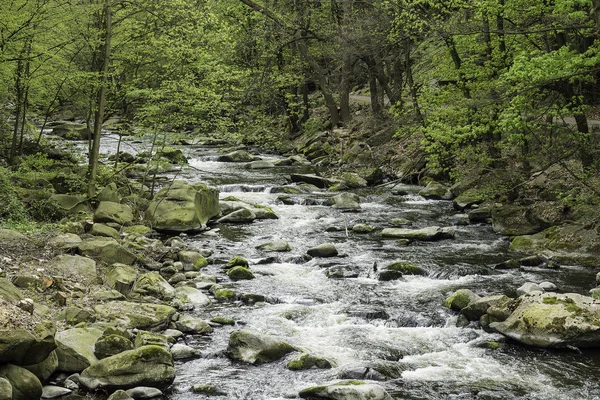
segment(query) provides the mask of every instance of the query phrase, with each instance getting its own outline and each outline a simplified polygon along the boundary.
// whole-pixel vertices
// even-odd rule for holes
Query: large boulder
[[[58,366],[58,357],[56,351],[52,351],[48,357],[43,361],[39,363],[31,365],[23,365],[22,367],[26,369],[35,375],[40,381],[44,382],[57,370]]]
[[[13,392],[11,383],[6,378],[0,377],[0,400],[12,400],[13,398]]]
[[[172,300],[175,296],[175,289],[157,272],[151,272],[140,275],[134,284],[132,290],[132,294],[136,294],[144,296],[152,296],[167,301]]]
[[[97,284],[97,279],[96,262],[92,259],[75,255],[59,255],[52,260],[48,269],[56,276],[60,276],[70,281],[80,282],[86,285]]]
[[[12,364],[5,365],[0,365],[0,378],[6,379],[10,384],[12,388],[12,400],[39,400],[42,395],[42,386],[38,378],[34,374],[23,368]]]
[[[315,186],[318,188],[327,188],[335,183],[334,181],[320,176],[308,174],[292,174],[291,177],[292,182],[299,183],[307,183]]]
[[[434,226],[419,229],[397,228],[386,228],[382,230],[381,235],[384,238],[391,238],[415,240],[428,241],[433,241],[454,238],[454,230],[450,227],[441,227]]]
[[[453,198],[452,191],[451,193],[450,188],[436,181],[432,181],[427,184],[427,186],[419,192],[419,195],[427,199],[431,199],[438,200],[442,199],[445,200],[449,200]]]
[[[87,212],[92,211],[86,196],[79,195],[61,194],[54,194],[47,200],[52,203],[63,213],[68,215],[72,215],[76,214],[80,212]]]
[[[73,122],[65,121],[59,124],[54,126],[52,130],[52,135],[58,136],[65,139],[70,140],[89,140],[91,135],[91,131],[86,124],[81,124]]]
[[[495,232],[502,235],[512,236],[527,235],[533,234],[551,226],[560,224],[563,220],[565,215],[565,206],[559,202],[540,201],[532,205],[504,204],[496,204],[492,209],[492,225]]]
[[[4,278],[0,278],[0,299],[9,302],[17,302],[24,299],[23,295],[20,290],[9,281]]]
[[[289,353],[295,351],[293,347],[285,342],[279,341],[268,336],[245,330],[231,332],[227,349],[227,354],[230,358],[252,364],[257,364],[268,363],[279,360]]]
[[[472,303],[477,301],[481,299],[481,297],[475,293],[468,289],[460,289],[456,291],[444,301],[443,306],[451,309],[456,311],[460,311]]]
[[[161,388],[166,388],[172,383],[175,377],[175,369],[172,355],[166,350],[159,346],[144,346],[139,348],[121,353],[104,359],[85,369],[80,376],[80,382],[86,389],[112,391],[120,389],[127,389],[142,386]]]
[[[124,295],[127,296],[131,290],[131,288],[136,280],[137,274],[138,272],[136,268],[123,264],[118,263],[110,266],[107,271],[105,278],[105,282],[109,287],[118,291]]]
[[[118,243],[115,239],[103,237],[97,237],[85,241],[78,245],[79,252],[87,257],[93,258],[99,261],[109,265],[117,263],[132,264],[137,260],[136,256]]]
[[[223,155],[218,158],[218,161],[223,162],[250,162],[254,160],[254,157],[246,151],[244,150],[237,150],[224,155]]]
[[[521,296],[518,300],[519,304],[509,317],[505,321],[491,323],[490,327],[500,333],[523,344],[546,348],[563,348],[568,346],[581,347],[600,347],[600,301],[579,294],[571,293],[564,294],[537,292]]]
[[[98,319],[106,320],[107,321],[129,329],[134,329],[157,330],[167,328],[176,311],[173,307],[157,304],[141,303],[137,303],[122,301],[113,301],[94,306],[94,310]]]
[[[176,298],[180,300],[184,304],[188,304],[193,306],[196,308],[204,306],[209,305],[211,302],[207,295],[202,292],[194,287],[186,286],[176,287],[175,292]]]
[[[325,258],[330,257],[335,257],[338,255],[338,251],[333,243],[324,243],[317,246],[311,248],[307,250],[307,254],[313,257]]]
[[[93,221],[100,223],[115,223],[120,225],[131,224],[133,221],[133,213],[131,208],[127,205],[109,201],[101,201],[99,204],[94,214]]]
[[[353,193],[348,193],[344,192],[336,195],[331,198],[332,203],[332,207],[337,209],[349,211],[350,210],[357,210],[361,209],[359,196]]]
[[[311,399],[353,400],[393,400],[383,387],[377,384],[367,383],[354,380],[350,380],[328,385],[311,387],[301,390],[299,393],[300,398]]]
[[[164,188],[158,192],[146,211],[145,217],[151,224],[154,229],[162,231],[179,232],[197,231],[202,230],[210,218],[217,216],[220,212],[219,201],[218,197],[219,193],[216,188],[211,188],[203,184],[197,184],[191,185],[181,181],[174,181],[171,185]]]
[[[24,329],[0,330],[0,363],[8,363],[20,365],[24,365],[37,364],[43,362],[54,350],[56,346],[54,335],[54,327],[47,329],[44,324],[31,332]]]
[[[58,370],[66,372],[80,372],[91,365],[97,362],[98,360],[94,353],[95,344],[102,335],[103,331],[97,328],[74,328],[63,331],[57,333],[55,338],[57,345],[56,353],[58,357]]]
[[[565,225],[548,228],[541,232],[531,235],[518,236],[513,239],[510,246],[511,250],[530,253],[541,253],[548,257],[563,263],[568,263],[581,264],[594,267],[598,266],[598,258],[600,255],[600,233],[591,227],[573,224],[565,224]]]
[[[195,334],[200,334],[211,333],[213,330],[211,326],[205,321],[199,318],[193,317],[189,315],[183,315],[177,320],[176,325],[177,329],[184,333]]]

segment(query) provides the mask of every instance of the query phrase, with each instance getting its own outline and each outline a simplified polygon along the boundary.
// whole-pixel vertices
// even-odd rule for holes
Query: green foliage
[[[28,220],[28,215],[24,206],[18,198],[10,179],[11,174],[10,171],[3,167],[0,167],[0,224],[25,224]]]

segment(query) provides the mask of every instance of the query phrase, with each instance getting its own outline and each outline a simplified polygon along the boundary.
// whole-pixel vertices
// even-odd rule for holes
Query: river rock
[[[54,329],[53,325],[47,329],[43,325],[39,325],[32,333],[24,329],[13,329],[7,330],[4,327],[0,328],[0,363],[10,363],[20,365],[28,365],[42,363],[55,350],[56,346],[54,335]]]
[[[48,357],[43,361],[39,363],[31,365],[23,365],[22,367],[26,369],[32,373],[42,382],[46,381],[58,368],[58,357],[56,351],[52,351]]]
[[[485,200],[485,195],[481,192],[475,189],[468,189],[460,194],[453,200],[453,204],[454,208],[460,211],[463,211],[481,203]]]
[[[527,294],[538,291],[543,292],[544,291],[542,287],[541,288],[538,284],[531,282],[527,282],[520,287],[516,290],[516,292],[517,296],[521,296],[525,294]]]
[[[469,222],[473,224],[480,223],[487,223],[491,222],[492,214],[491,208],[483,206],[469,211],[468,216]]]
[[[374,227],[367,224],[359,223],[360,224],[355,224],[352,228],[352,232],[359,234],[365,234],[373,232],[375,229]]]
[[[113,182],[102,188],[97,196],[97,200],[101,202],[107,201],[116,203],[120,203],[122,198],[122,197],[115,182]],[[127,153],[120,153],[120,161],[124,161],[123,155]],[[129,155],[132,157],[134,156]]]
[[[68,121],[63,121],[59,124],[54,126],[52,130],[52,135],[58,136],[67,140],[90,140],[91,132],[87,125]]]
[[[505,321],[492,323],[490,327],[500,333],[523,344],[539,347],[563,348],[567,346],[582,347],[600,347],[600,302],[589,297],[573,293],[560,294],[556,293],[551,294],[536,292],[519,297],[520,302],[514,311]]]
[[[354,380],[344,381],[333,384],[322,386],[316,386],[304,389],[299,392],[300,398],[311,399],[355,400],[393,400],[383,387],[377,384],[366,383]]]
[[[94,306],[94,310],[98,319],[102,319],[107,321],[129,329],[140,329],[155,330],[167,328],[176,311],[173,307],[158,304],[140,303],[136,303],[121,301],[113,301]]]
[[[344,172],[340,178],[341,182],[339,184],[341,187],[349,189],[358,189],[367,187],[368,184],[367,180],[362,177],[356,173],[348,172]]]
[[[423,269],[411,263],[402,261],[398,261],[390,264],[385,267],[380,271],[379,278],[380,281],[388,281],[398,279],[405,275],[427,275],[427,272]]]
[[[262,160],[256,160],[258,161],[253,161],[246,164],[244,166],[245,169],[255,170],[266,169],[270,169],[275,167],[274,163],[270,161]]]
[[[313,257],[318,257],[322,258],[335,257],[338,255],[338,251],[333,243],[323,243],[323,244],[313,247],[307,250],[307,254]]]
[[[182,344],[175,344],[171,347],[170,351],[175,361],[176,360],[189,359],[197,357],[200,355],[199,351],[189,346]]]
[[[337,279],[358,278],[360,275],[361,270],[360,267],[347,265],[335,265],[327,269],[325,273],[328,278],[333,279]]]
[[[236,266],[242,266],[247,268],[250,266],[249,265],[248,261],[244,258],[240,256],[234,256],[233,258],[224,265],[223,264],[223,269],[230,269]]]
[[[189,315],[182,315],[176,322],[176,326],[178,330],[185,333],[194,334],[198,334],[211,333],[213,330],[211,326],[205,321],[199,318],[194,317]]]
[[[480,319],[485,313],[486,315],[488,309],[493,306],[497,306],[506,304],[512,300],[504,295],[495,295],[493,296],[489,296],[483,297],[474,301],[469,302],[468,306],[462,308],[460,313],[466,316],[468,320],[472,321],[476,321]]]
[[[101,201],[98,206],[94,214],[94,222],[103,223],[114,223],[121,225],[131,224],[133,221],[133,213],[131,208],[127,205],[109,201]]]
[[[20,290],[8,280],[4,278],[0,278],[0,299],[11,303],[15,303],[19,301],[24,299],[24,298]]]
[[[295,351],[292,346],[284,342],[276,340],[268,336],[245,330],[231,332],[227,349],[227,354],[230,358],[252,364],[259,364],[268,363],[279,360],[289,353]]]
[[[140,399],[144,399],[163,398],[163,392],[157,388],[147,387],[135,387],[137,388],[130,389],[126,391],[126,394],[130,396],[136,400]]]
[[[219,156],[218,161],[223,162],[235,162],[239,163],[244,162],[250,162],[254,160],[254,157],[245,150],[238,150]]]
[[[427,184],[427,186],[419,192],[419,195],[427,199],[442,200],[450,200],[454,197],[449,187],[446,186],[436,181],[432,181]]]
[[[173,164],[183,165],[188,163],[187,157],[183,153],[181,149],[177,149],[169,146],[166,146],[161,149],[157,151],[157,156],[162,158]]]
[[[94,347],[94,353],[98,359],[103,359],[120,353],[124,351],[131,350],[134,348],[133,343],[128,339],[121,335],[115,334],[111,334],[109,335],[105,335],[98,339]]]
[[[257,218],[256,214],[251,210],[247,208],[242,208],[228,214],[217,220],[217,223],[249,223],[253,221]]]
[[[427,241],[433,241],[454,238],[455,232],[451,227],[440,227],[435,226],[419,229],[395,228],[385,228],[381,233],[382,238],[390,238],[405,239]]]
[[[102,330],[95,328],[75,328],[62,331],[57,333],[55,337],[57,345],[56,351],[59,364],[57,370],[67,372],[79,372],[97,362],[98,360],[94,353],[95,344],[102,335]]]
[[[83,309],[78,307],[72,306],[63,308],[56,317],[58,321],[65,321],[69,325],[76,325],[82,323],[90,323],[96,320],[94,313],[87,309]]]
[[[291,249],[289,243],[283,240],[275,240],[275,241],[262,244],[256,247],[256,249],[268,252],[287,252],[291,251]]]
[[[199,290],[195,288],[187,286],[183,286],[175,288],[175,294],[176,298],[180,300],[184,304],[188,304],[193,306],[196,308],[202,307],[210,304],[211,302],[209,298],[203,293]]]
[[[336,195],[331,198],[332,203],[332,207],[337,209],[349,211],[347,210],[357,210],[361,209],[359,196],[353,193],[348,193],[344,192]]]
[[[472,303],[481,299],[481,297],[468,289],[459,289],[444,301],[443,306],[451,309],[456,311],[460,311]]]
[[[173,299],[176,293],[174,288],[157,272],[151,272],[140,275],[134,284],[131,293],[134,294],[138,294],[144,296],[152,296],[162,300],[169,301]]]
[[[111,238],[100,237],[96,237],[93,239],[87,240],[78,245],[79,252],[87,257],[93,258],[102,263],[109,265],[117,263],[132,264],[136,261],[136,256],[122,246],[115,240]]]
[[[492,226],[495,232],[502,235],[511,236],[528,235],[538,232],[543,229],[541,223],[532,216],[531,207],[517,205],[515,204],[496,204],[492,210]]]
[[[554,283],[547,281],[540,283],[539,286],[541,288],[546,292],[554,292],[558,290],[558,288]]]
[[[298,370],[304,370],[313,368],[324,369],[328,369],[332,368],[331,362],[323,358],[317,357],[310,354],[304,353],[294,358],[287,363],[286,368],[297,371]]]
[[[59,255],[50,262],[49,268],[54,274],[65,278],[71,281],[79,282],[88,285],[96,284],[98,280],[95,261],[86,257],[67,255]]]
[[[11,383],[6,378],[0,377],[0,400],[13,400],[13,395],[12,397],[13,392]]]
[[[202,230],[210,218],[217,216],[220,212],[219,201],[218,197],[219,193],[216,188],[211,188],[203,184],[188,184],[182,181],[174,181],[172,184],[160,190],[150,204],[146,212],[145,217],[151,224],[154,229],[162,231],[173,232],[185,232]]]
[[[12,400],[39,400],[42,395],[42,385],[36,376],[24,368],[10,364],[5,365],[0,365],[0,378],[6,379],[10,384],[12,388]]]
[[[80,376],[80,383],[88,389],[93,390],[103,389],[109,391],[120,389],[126,389],[144,386],[159,388],[164,388],[170,385],[175,377],[175,370],[172,356],[168,351],[158,346],[146,346],[121,353],[104,359],[85,369]]]
[[[134,400],[126,391],[122,390],[118,390],[111,394],[107,400]]]
[[[44,386],[42,389],[42,394],[41,398],[44,399],[52,399],[67,395],[73,392],[72,391],[72,390],[62,387],[56,386]]]
[[[116,290],[127,297],[137,277],[138,272],[136,268],[123,264],[118,263],[110,266],[107,271],[105,278],[105,283],[111,288]]]
[[[291,177],[292,182],[299,183],[307,183],[315,186],[318,188],[327,188],[335,183],[335,182],[329,179],[320,176],[308,174],[292,174]]]
[[[231,279],[235,281],[244,280],[250,280],[255,278],[254,274],[247,268],[241,266],[237,266],[232,268],[227,271],[227,274],[230,278]]]
[[[134,347],[137,348],[150,345],[157,346],[161,347],[168,350],[169,348],[169,339],[167,336],[153,332],[138,330],[135,339]]]

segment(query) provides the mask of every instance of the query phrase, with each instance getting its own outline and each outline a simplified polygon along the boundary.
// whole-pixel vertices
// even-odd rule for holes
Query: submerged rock
[[[295,351],[292,346],[284,342],[276,340],[268,336],[245,330],[239,330],[231,333],[227,350],[227,354],[230,358],[252,364],[256,364],[269,363],[280,359],[289,353]]]
[[[307,254],[313,257],[322,257],[320,258],[334,257],[338,255],[338,251],[333,243],[325,243],[320,245],[313,247],[307,250]]]
[[[514,311],[505,321],[491,323],[490,327],[500,333],[523,344],[539,347],[550,348],[563,348],[568,346],[581,347],[600,347],[600,302],[590,297],[572,293],[562,294],[554,293],[550,294],[537,292],[519,297],[519,304]]]
[[[398,261],[388,265],[382,269],[379,275],[379,281],[388,281],[392,280],[399,279],[404,275],[427,275],[427,272],[422,268],[415,265],[411,263],[402,261]]]
[[[333,384],[322,386],[317,386],[304,389],[299,392],[300,398],[309,399],[321,399],[344,400],[393,400],[383,387],[377,384],[366,383],[354,380],[349,381],[344,381]]]

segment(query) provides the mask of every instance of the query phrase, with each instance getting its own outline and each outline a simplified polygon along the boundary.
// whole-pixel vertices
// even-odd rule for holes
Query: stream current
[[[355,191],[361,198],[361,212],[348,213],[323,205],[325,199],[333,194],[323,191],[289,196],[296,204],[284,206],[270,188],[287,184],[291,173],[310,171],[296,167],[281,167],[264,170],[247,170],[241,164],[217,162],[218,147],[183,147],[191,168],[164,176],[219,187],[221,199],[231,195],[245,201],[269,206],[280,218],[276,220],[263,220],[241,225],[212,225],[212,231],[185,237],[191,249],[213,249],[213,259],[226,261],[237,255],[247,258],[257,279],[231,284],[238,294],[257,294],[266,296],[267,302],[247,306],[240,302],[218,303],[192,313],[207,320],[219,316],[237,320],[236,326],[216,328],[211,335],[188,338],[187,343],[202,350],[201,358],[177,363],[177,378],[167,399],[180,400],[208,398],[189,391],[193,384],[214,384],[229,399],[294,399],[301,388],[335,382],[342,376],[366,380],[375,379],[396,399],[600,399],[600,355],[596,352],[551,351],[504,343],[501,335],[487,332],[475,326],[456,328],[457,314],[441,306],[443,300],[456,289],[469,288],[480,295],[503,294],[514,296],[515,290],[525,282],[553,281],[563,292],[587,293],[594,281],[594,271],[577,266],[561,266],[559,270],[538,269],[494,271],[494,264],[519,256],[508,251],[508,240],[495,234],[488,224],[458,226],[460,218],[450,202],[426,200],[417,194],[420,188],[415,186],[395,186],[409,192],[404,198],[392,195],[389,189]],[[224,355],[230,332],[241,328],[272,335],[304,351],[333,361],[335,368],[291,371],[284,367],[293,354],[278,362],[256,366],[231,361]],[[389,227],[392,218],[407,218],[414,228],[430,226],[454,226],[456,239],[435,242],[417,242],[404,247],[393,240],[382,240],[378,233],[356,234],[350,230],[355,223],[364,223],[380,228]],[[409,261],[427,270],[427,276],[406,276],[400,281],[378,282],[375,269],[397,260]],[[335,258],[303,260],[306,249],[325,242],[334,242],[341,256]],[[288,241],[292,250],[288,253],[266,253],[255,249],[260,244],[278,239]],[[358,277],[337,279],[327,278],[328,267],[342,266]],[[219,265],[209,265],[203,272],[218,276],[222,284],[230,284]],[[104,142],[102,150],[105,155],[115,151],[114,138],[111,134]],[[498,349],[491,349],[488,342],[502,342]]]

